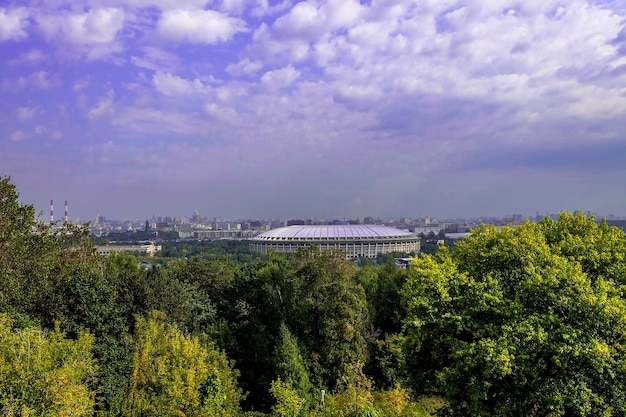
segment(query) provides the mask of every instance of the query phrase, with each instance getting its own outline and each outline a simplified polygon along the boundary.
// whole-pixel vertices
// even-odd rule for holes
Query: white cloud
[[[158,135],[168,133],[174,133],[188,135],[194,135],[201,137],[210,131],[211,126],[201,119],[195,113],[189,114],[177,111],[163,110],[148,108],[127,107],[122,109],[116,113],[113,121],[113,125],[123,129],[126,132],[130,132],[142,134]]]
[[[287,13],[277,19],[272,27],[272,29],[284,35],[295,36],[302,36],[308,38],[317,35],[323,28],[325,17],[317,7],[312,3],[308,1],[304,1],[298,3]]]
[[[6,79],[3,83],[3,87],[6,89],[23,89],[31,87],[44,90],[48,89],[58,84],[58,80],[51,76],[48,72],[44,71],[38,71],[25,76],[20,76],[17,80],[13,82],[8,82]]]
[[[158,32],[164,37],[173,41],[182,42],[214,44],[230,40],[235,34],[247,31],[245,22],[240,19],[230,17],[222,13],[212,10],[201,10],[180,9],[176,10],[170,10],[163,13],[157,25]]]
[[[585,74],[600,75],[618,67],[621,58],[613,41],[623,28],[623,18],[609,10],[581,1],[564,2],[559,10],[555,9],[558,2],[525,2],[515,9],[505,10],[502,2],[477,2],[466,5],[456,0],[409,6],[405,4],[373,3],[367,13],[360,11],[357,18],[347,18],[339,23],[329,24],[328,4],[317,8],[313,2],[300,3],[289,13],[278,19],[273,27],[260,27],[255,34],[255,39],[270,61],[294,60],[302,36],[314,42],[311,50],[317,63],[342,97],[376,98],[375,90],[386,94],[443,94],[462,97],[480,97],[497,101],[538,104],[549,90],[558,90],[561,101],[573,93],[570,89],[593,81],[593,75],[583,80]],[[599,101],[604,96],[614,103],[615,95],[606,91],[605,86],[592,90]],[[626,80],[623,76],[614,78],[611,88],[619,88]],[[566,88],[558,77],[570,77],[578,80]],[[612,82],[602,76],[604,84]]]
[[[101,8],[99,9],[92,9],[85,13],[77,14],[49,15],[42,15],[37,17],[38,24],[45,35],[51,38],[60,38],[76,45],[88,45],[112,43],[115,40],[118,33],[124,26],[124,11],[116,8]]]
[[[131,60],[137,67],[149,69],[155,71],[174,70],[180,67],[180,58],[176,55],[154,47],[147,46],[142,49],[143,54],[140,56],[132,56]]]
[[[21,58],[23,61],[34,64],[42,61],[46,58],[45,57],[42,51],[37,49],[35,49],[30,51],[23,54]]]
[[[284,64],[291,62],[296,62],[305,60],[308,56],[310,48],[310,44],[307,40],[297,37],[290,37],[280,38],[275,36],[272,32],[269,26],[263,23],[254,31],[253,38],[255,44],[253,48],[249,48],[254,59],[263,59],[265,63],[278,62]]]
[[[113,102],[114,104],[114,95],[113,91],[109,91],[106,97],[104,97],[99,101],[97,105],[88,112],[87,116],[89,120],[94,120],[106,117],[112,115],[114,111]]]
[[[24,8],[20,8],[9,10],[0,7],[0,41],[17,40],[21,40],[27,38],[28,35],[26,31],[26,27],[28,23],[28,11]]]
[[[297,3],[289,12],[278,18],[272,26],[272,30],[281,36],[290,36],[299,37],[311,40],[315,40],[328,35],[337,30],[351,28],[361,20],[366,9],[355,0],[331,0],[320,5],[316,2],[312,1],[305,1]]]
[[[83,90],[89,86],[90,82],[88,78],[84,78],[80,79],[76,79],[72,87],[73,91],[79,91]]]
[[[260,60],[252,60],[245,58],[234,64],[230,64],[226,67],[226,71],[230,74],[234,76],[238,76],[254,74],[261,70],[265,64]]]
[[[161,10],[171,10],[180,8],[181,4],[181,0],[151,0],[148,2],[145,0],[110,0],[106,3],[113,4],[118,4],[121,6],[128,6],[135,9],[140,9],[153,6]],[[184,3],[186,7],[193,9],[201,9],[213,1],[210,0],[185,0]]]
[[[23,122],[31,119],[35,117],[40,110],[40,108],[38,107],[20,107],[16,109],[16,115],[19,121]]]
[[[204,106],[204,110],[207,116],[214,120],[218,120],[225,123],[229,123],[234,124],[241,120],[237,113],[233,108],[223,105],[216,103],[209,103]]]
[[[282,88],[290,85],[295,80],[300,76],[300,72],[293,67],[289,66],[277,70],[269,71],[263,74],[261,78],[262,83],[269,86],[273,88]]]
[[[15,131],[11,133],[10,137],[9,137],[11,141],[17,142],[22,140],[25,138],[25,134],[21,131]]]
[[[250,14],[255,17],[272,16],[278,14],[283,11],[288,9],[292,4],[292,0],[283,0],[282,2],[271,5],[269,4],[268,0],[256,0],[256,5],[251,9]]]
[[[204,84],[200,80],[196,79],[189,81],[178,76],[167,73],[157,72],[153,77],[152,81],[156,89],[161,93],[167,96],[182,95],[186,95],[202,93],[205,88]]]
[[[229,14],[233,15],[240,15],[248,8],[255,5],[256,0],[222,0],[220,6],[220,10]]]

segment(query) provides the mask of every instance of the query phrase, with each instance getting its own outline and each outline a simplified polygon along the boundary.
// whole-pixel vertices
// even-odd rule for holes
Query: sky
[[[114,219],[146,219],[156,216],[190,216],[196,210],[206,217],[245,218],[469,217],[474,216],[547,213],[580,210],[626,217],[626,0],[551,0],[304,0],[1,0],[0,5],[0,176],[10,176],[23,204],[31,204],[47,218],[51,199],[58,219],[63,215],[63,201],[68,200],[70,218],[88,221],[99,215]]]

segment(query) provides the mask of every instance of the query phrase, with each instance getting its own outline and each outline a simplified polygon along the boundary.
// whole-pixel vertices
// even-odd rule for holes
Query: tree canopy
[[[481,226],[455,244],[415,258],[408,269],[397,269],[394,263],[350,262],[342,252],[306,248],[288,256],[279,254],[250,258],[240,244],[219,246],[225,257],[202,245],[180,245],[180,257],[162,258],[149,268],[142,268],[135,256],[127,254],[97,255],[86,226],[38,222],[32,206],[20,204],[17,191],[8,178],[0,178],[0,416],[68,415],[114,417],[162,415],[187,416],[400,417],[461,416],[626,416],[626,234],[591,216],[575,213],[514,227]]]
[[[439,391],[446,397],[448,414],[458,416],[582,416],[623,415],[626,411],[626,344],[626,303],[624,299],[623,274],[626,239],[623,233],[580,213],[565,214],[557,221],[545,220],[540,224],[526,223],[518,227],[481,226],[457,244],[453,252],[442,251],[435,255],[415,259],[402,294],[408,312],[405,320],[407,357],[412,373],[414,387],[422,392]]]

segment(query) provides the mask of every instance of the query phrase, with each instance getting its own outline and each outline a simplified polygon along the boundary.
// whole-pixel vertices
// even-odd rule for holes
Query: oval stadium
[[[390,227],[377,225],[299,225],[276,228],[260,234],[251,239],[251,249],[262,253],[275,252],[296,252],[299,247],[317,246],[320,250],[335,249],[341,249],[349,259],[364,258],[374,258],[380,253],[400,252],[405,253],[418,252],[420,248],[420,239],[416,234]]]

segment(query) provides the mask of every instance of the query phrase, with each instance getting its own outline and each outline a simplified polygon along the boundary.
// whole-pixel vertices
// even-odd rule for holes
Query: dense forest
[[[145,268],[136,257],[127,254],[97,255],[87,227],[68,224],[53,228],[37,220],[33,207],[19,203],[19,194],[9,178],[0,178],[0,415],[5,416],[337,416],[626,416],[626,234],[582,213],[562,213],[558,219],[512,227],[481,226],[455,245],[416,257],[408,269],[396,268],[392,261],[352,263],[341,253],[305,249],[287,258],[280,254],[258,257],[235,245],[207,255],[196,243],[164,248],[164,254]]]

